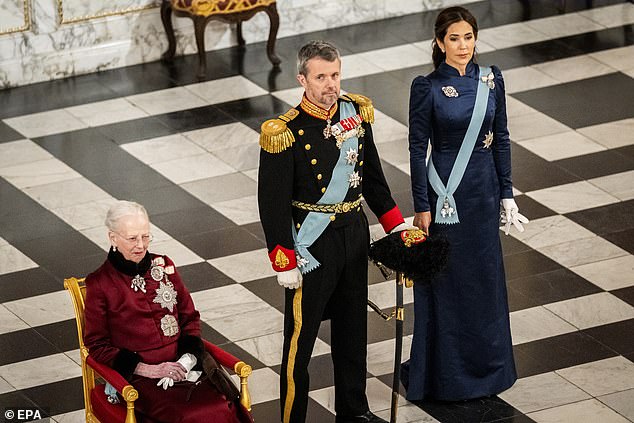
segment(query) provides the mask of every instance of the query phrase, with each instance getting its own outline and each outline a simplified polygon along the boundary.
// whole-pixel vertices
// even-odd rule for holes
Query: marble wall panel
[[[31,22],[29,10],[29,4],[27,0],[3,0],[0,4],[0,35],[16,32],[28,30]]]
[[[58,5],[58,12],[60,16],[60,22],[63,24],[81,22],[91,19],[120,14],[138,12],[146,9],[158,7],[160,4],[160,0],[92,0],[88,1],[82,0],[56,0]]]

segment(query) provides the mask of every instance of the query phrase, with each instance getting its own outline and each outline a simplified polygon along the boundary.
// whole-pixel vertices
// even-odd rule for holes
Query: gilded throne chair
[[[275,47],[276,37],[279,26],[279,17],[276,6],[276,0],[163,0],[161,6],[161,17],[169,43],[168,49],[163,56],[164,60],[169,61],[174,58],[176,47],[176,41],[171,18],[172,14],[181,17],[187,17],[193,20],[199,60],[198,79],[204,79],[206,75],[206,60],[204,35],[206,26],[211,19],[231,24],[236,23],[237,27],[237,40],[240,47],[244,48],[245,41],[242,35],[242,22],[248,20],[257,13],[263,11],[268,15],[270,22],[270,27],[267,45],[267,56],[275,68],[281,61],[275,53]]]

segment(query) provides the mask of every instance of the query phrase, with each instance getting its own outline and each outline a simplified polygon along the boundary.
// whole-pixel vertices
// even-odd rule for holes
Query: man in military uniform
[[[301,103],[276,119],[267,120],[262,126],[258,194],[260,216],[266,237],[269,255],[280,285],[286,288],[284,342],[281,372],[281,416],[284,423],[305,421],[309,384],[308,365],[321,321],[327,318],[331,320],[331,347],[335,378],[335,408],[338,422],[386,422],[370,412],[365,392],[366,383],[367,323],[367,260],[369,241],[368,223],[361,204],[364,199],[376,215],[386,232],[405,227],[402,215],[392,198],[381,167],[371,128],[375,113],[369,98],[351,93],[340,97],[340,54],[332,44],[314,40],[301,48],[298,54],[298,80],[305,90]]]

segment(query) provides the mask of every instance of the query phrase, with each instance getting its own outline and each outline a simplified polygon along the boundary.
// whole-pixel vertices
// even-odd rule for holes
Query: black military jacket
[[[258,199],[260,218],[265,234],[270,258],[275,271],[289,270],[295,267],[295,259],[292,226],[299,227],[309,212],[292,206],[292,200],[313,204],[317,203],[330,183],[333,170],[340,156],[334,135],[325,140],[324,129],[327,125],[325,110],[311,103],[304,97],[301,104],[278,118],[267,121],[262,125],[260,162],[258,180]],[[349,94],[340,97],[331,120],[333,125],[340,121],[340,103],[351,102],[361,117],[364,135],[359,138],[357,162],[354,169],[362,180],[357,187],[349,186],[344,202],[352,202],[363,196],[372,211],[378,218],[387,233],[404,220],[392,197],[383,172],[373,137],[371,125],[374,115],[370,99],[359,95]],[[338,218],[344,215],[338,215],[331,224],[335,225]],[[351,214],[361,211],[356,209]]]

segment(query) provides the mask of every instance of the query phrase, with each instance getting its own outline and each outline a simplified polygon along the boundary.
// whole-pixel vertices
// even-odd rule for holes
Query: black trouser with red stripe
[[[337,217],[310,248],[311,253],[321,264],[318,268],[304,275],[302,288],[297,290],[286,289],[284,345],[280,378],[282,423],[305,422],[309,385],[308,365],[322,318],[331,318],[331,348],[335,377],[335,410],[339,416],[360,416],[369,410],[365,393],[366,383],[367,321],[367,283],[369,234],[367,220],[362,211],[355,211]]]

